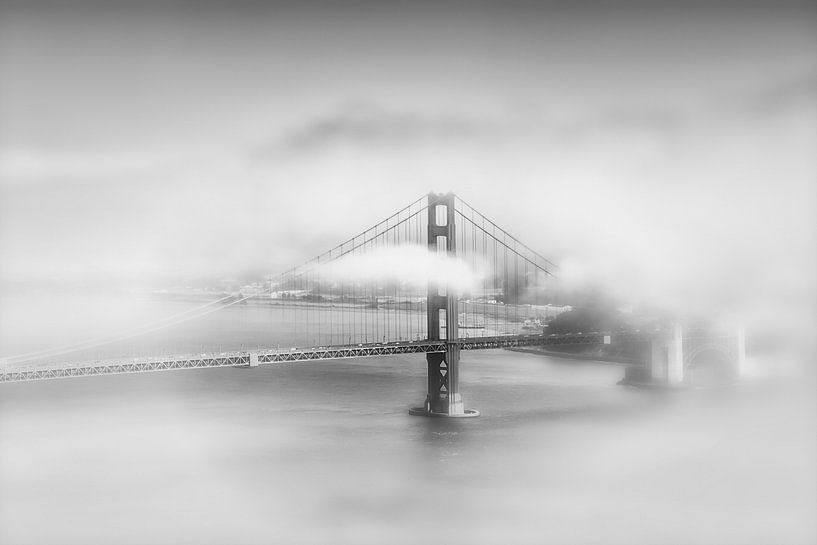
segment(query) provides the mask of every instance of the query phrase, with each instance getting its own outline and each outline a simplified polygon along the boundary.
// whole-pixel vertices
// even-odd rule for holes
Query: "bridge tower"
[[[432,341],[445,340],[445,352],[430,352],[426,354],[428,370],[428,393],[423,407],[413,408],[408,412],[413,415],[449,417],[471,417],[480,415],[478,411],[464,409],[458,383],[460,352],[458,329],[458,296],[451,285],[441,286],[430,278],[428,283],[427,300],[427,323],[428,339]],[[438,194],[431,192],[428,196],[428,250],[432,253],[446,253],[449,258],[456,258],[455,205],[454,193]],[[444,316],[445,327],[444,334],[441,334],[441,316]]]

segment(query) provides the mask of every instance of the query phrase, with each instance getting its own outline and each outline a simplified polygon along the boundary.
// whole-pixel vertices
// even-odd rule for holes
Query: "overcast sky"
[[[385,217],[431,189],[456,192],[502,226],[563,266],[564,274],[628,292],[635,285],[642,296],[716,300],[725,305],[744,304],[758,294],[791,304],[814,294],[817,194],[817,16],[809,5],[624,3],[599,8],[589,3],[361,3],[121,2],[0,3],[0,280],[73,283],[80,279],[148,284],[167,277],[248,275],[279,271],[315,255]]]

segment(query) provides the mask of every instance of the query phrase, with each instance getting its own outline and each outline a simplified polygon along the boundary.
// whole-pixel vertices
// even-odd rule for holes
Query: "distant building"
[[[267,295],[267,291],[263,283],[254,283],[247,285],[243,286],[239,289],[239,293],[244,297],[259,297]]]
[[[311,292],[308,290],[279,290],[270,293],[270,298],[275,299],[302,298],[308,296]]]

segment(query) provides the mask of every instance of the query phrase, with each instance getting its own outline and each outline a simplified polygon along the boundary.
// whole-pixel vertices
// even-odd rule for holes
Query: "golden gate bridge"
[[[303,264],[269,278],[262,293],[226,297],[120,334],[92,339],[70,345],[6,358],[6,364],[0,372],[0,382],[213,367],[240,366],[418,353],[425,354],[428,368],[428,394],[423,406],[411,411],[417,415],[472,416],[479,413],[464,408],[459,387],[460,351],[467,350],[532,346],[603,345],[623,336],[647,338],[645,334],[598,332],[547,335],[543,323],[553,312],[555,265],[456,195],[429,193],[364,231]],[[106,358],[100,361],[58,362],[62,355],[137,337],[200,318],[258,297],[281,313],[281,323],[292,324],[292,346],[197,354],[133,358]],[[690,346],[690,340],[670,336],[664,347],[654,348],[648,365],[652,377],[673,383],[684,364],[682,350],[699,353],[707,347],[706,342]],[[721,337],[707,341],[714,347],[732,346]],[[30,365],[45,358],[58,361],[55,365]],[[737,352],[731,350],[728,356],[735,360]]]

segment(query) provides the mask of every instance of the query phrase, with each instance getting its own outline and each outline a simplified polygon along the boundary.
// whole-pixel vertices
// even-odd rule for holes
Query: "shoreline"
[[[586,361],[592,361],[600,363],[609,363],[621,365],[643,365],[643,362],[630,358],[625,358],[607,357],[600,354],[578,353],[563,352],[543,349],[538,347],[514,347],[512,348],[505,348],[505,350],[523,353],[527,353],[539,355]]]

